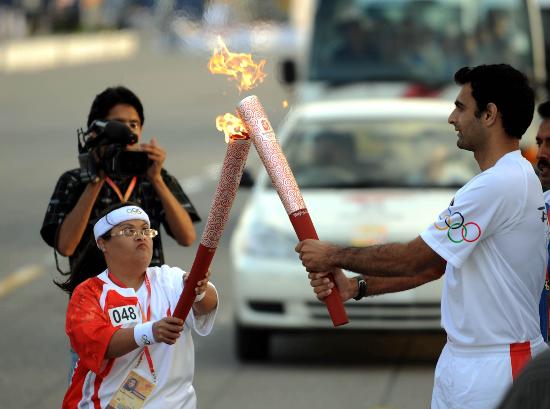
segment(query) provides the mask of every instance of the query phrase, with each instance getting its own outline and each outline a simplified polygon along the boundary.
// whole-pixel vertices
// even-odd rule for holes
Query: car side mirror
[[[245,168],[241,177],[239,188],[249,188],[253,187],[254,183],[254,179],[251,173],[248,169]]]
[[[291,85],[295,83],[297,79],[296,64],[294,60],[290,59],[286,59],[281,62],[280,69],[280,81],[287,85]]]

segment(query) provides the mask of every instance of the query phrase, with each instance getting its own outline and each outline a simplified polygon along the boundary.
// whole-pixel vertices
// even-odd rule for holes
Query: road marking
[[[26,284],[42,275],[46,271],[45,266],[36,264],[27,266],[9,275],[0,281],[0,299],[1,299],[8,295],[18,288]]]

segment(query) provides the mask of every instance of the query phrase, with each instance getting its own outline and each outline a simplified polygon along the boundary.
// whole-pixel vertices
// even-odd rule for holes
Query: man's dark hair
[[[477,108],[476,116],[480,117],[482,112],[486,110],[488,103],[494,103],[501,114],[503,127],[507,135],[520,139],[531,123],[534,113],[534,91],[530,86],[527,78],[524,74],[507,64],[494,64],[472,67],[464,67],[458,70],[454,76],[455,82],[460,85],[470,84],[472,89],[472,95],[476,102]]]
[[[550,119],[550,100],[542,103],[538,106],[537,111],[541,118],[544,120]]]
[[[90,252],[95,252],[99,253],[95,239],[92,234],[92,239],[86,244],[78,259],[72,263],[71,270],[68,274],[68,278],[63,282],[54,281],[55,284],[71,296],[77,286],[89,278],[94,277],[101,273],[103,271],[92,271],[83,264]],[[100,219],[107,214],[112,211],[125,206],[135,206],[142,207],[138,204],[133,202],[128,201],[121,203],[115,203],[102,212],[97,218],[92,221],[92,227]],[[111,230],[110,230],[100,237],[106,240],[110,239]]]
[[[90,126],[94,120],[98,120],[105,119],[113,107],[119,104],[126,104],[135,108],[140,118],[141,124],[142,126],[144,123],[144,116],[143,107],[138,97],[132,91],[125,87],[121,86],[117,86],[115,87],[109,87],[95,97],[88,116],[87,126]]]

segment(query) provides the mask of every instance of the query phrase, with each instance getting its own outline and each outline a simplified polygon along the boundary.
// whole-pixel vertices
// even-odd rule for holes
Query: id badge
[[[107,409],[138,409],[142,408],[146,400],[152,392],[155,386],[156,385],[139,374],[134,370],[132,370],[124,381],[107,406]]]

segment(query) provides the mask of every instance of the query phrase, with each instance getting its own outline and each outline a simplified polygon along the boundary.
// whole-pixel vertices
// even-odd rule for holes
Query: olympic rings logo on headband
[[[447,236],[450,241],[457,244],[465,241],[470,243],[478,240],[481,235],[481,228],[477,223],[472,221],[466,223],[464,217],[460,212],[453,212],[452,214],[449,208],[449,213],[443,220],[441,217],[439,222],[434,223],[434,227],[438,230],[443,231],[447,230]]]
[[[141,209],[134,207],[135,208],[130,208],[126,209],[126,212],[132,214],[142,214],[142,213]]]

